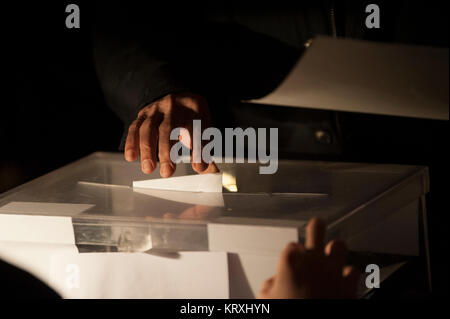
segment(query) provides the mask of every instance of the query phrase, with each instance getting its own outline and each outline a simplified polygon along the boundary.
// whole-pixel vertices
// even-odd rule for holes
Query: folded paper
[[[40,202],[28,202],[12,201],[5,205],[0,208],[0,213],[30,214],[35,215],[52,215],[67,216],[76,215],[81,213],[95,206],[96,205],[90,204],[68,203]]]
[[[254,103],[298,107],[303,107],[354,112],[445,120],[449,120],[449,97],[448,93],[449,79],[449,49],[370,42],[351,39],[339,39],[321,36],[314,39],[311,45],[278,88],[265,97],[250,101]]]
[[[41,216],[33,215],[11,214],[0,214],[0,242],[16,242],[39,243],[66,244],[75,244],[75,239],[71,217],[65,216]]]
[[[172,191],[156,189],[135,188],[132,190],[138,193],[143,194],[162,199],[170,201],[195,205],[199,205],[215,207],[224,207],[223,193],[213,192],[207,192],[209,193],[201,192],[197,192],[195,193],[183,191]]]
[[[222,173],[215,173],[211,174],[202,174],[165,178],[153,179],[133,182],[133,188],[143,188],[165,190],[177,191],[198,192],[217,193],[222,192]]]

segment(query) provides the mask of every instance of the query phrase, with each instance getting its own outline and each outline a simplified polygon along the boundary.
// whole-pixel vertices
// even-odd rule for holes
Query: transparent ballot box
[[[223,252],[227,254],[229,278],[228,297],[254,297],[265,279],[273,275],[279,253],[289,241],[303,241],[306,224],[311,217],[319,217],[327,223],[327,239],[341,239],[346,241],[352,254],[367,263],[378,263],[390,272],[411,256],[422,256],[428,263],[428,248],[425,228],[425,195],[429,192],[428,171],[426,167],[415,166],[279,160],[277,173],[270,175],[259,175],[260,163],[217,163],[222,175],[223,193],[206,193],[132,188],[133,181],[160,178],[158,168],[148,176],[141,172],[139,162],[127,163],[119,153],[95,153],[0,195],[0,256],[29,270],[53,285],[65,297],[73,296],[49,278],[48,260],[34,268],[25,253],[19,256],[9,245],[13,243],[22,247],[45,245],[51,247],[74,246],[77,254],[92,253],[148,253],[158,257],[172,259],[182,252]],[[189,164],[178,164],[174,176],[179,176],[196,174]],[[364,295],[367,291],[362,282],[359,295]],[[397,256],[388,259],[379,256]],[[93,295],[76,295],[84,298]]]

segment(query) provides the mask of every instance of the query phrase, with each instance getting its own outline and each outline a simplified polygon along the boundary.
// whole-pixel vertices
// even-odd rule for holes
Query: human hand
[[[298,243],[291,243],[286,246],[281,255],[278,264],[276,274],[272,277],[264,282],[258,298],[279,299],[277,298],[290,299],[311,299],[318,298],[322,299],[336,298],[356,298],[356,290],[360,274],[358,270],[351,266],[345,266],[346,246],[343,242],[334,240],[328,243],[324,250],[325,224],[318,219],[312,218],[308,224],[306,230],[305,246]]]
[[[140,111],[136,120],[130,125],[126,142],[124,154],[127,161],[135,161],[138,157],[139,151],[141,159],[141,168],[144,173],[149,174],[156,168],[156,154],[157,148],[159,149],[158,156],[160,163],[160,175],[163,177],[169,177],[175,172],[176,164],[171,161],[170,154],[171,147],[177,141],[170,141],[170,134],[173,128],[182,127],[186,129],[192,137],[192,125],[194,119],[201,120],[203,130],[210,126],[210,116],[207,102],[205,98],[196,94],[190,93],[178,93],[176,94],[169,94],[145,107]],[[202,161],[199,163],[192,162],[192,166],[195,171],[199,173],[211,173],[218,172],[218,169],[214,163],[207,164]],[[192,149],[192,138],[185,136],[180,136],[181,141]]]

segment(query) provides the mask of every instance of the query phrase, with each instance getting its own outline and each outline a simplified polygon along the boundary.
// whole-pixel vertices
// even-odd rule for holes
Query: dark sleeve
[[[236,23],[231,19],[214,19],[214,15],[201,3],[196,6],[190,1],[184,8],[181,4],[173,5],[156,5],[151,1],[140,1],[134,4],[117,2],[113,2],[105,8],[99,8],[97,18],[94,24],[94,55],[98,75],[107,103],[123,121],[126,127],[133,121],[141,108],[171,92],[190,91],[205,96],[208,100],[230,98],[235,100],[257,98],[270,92],[285,76],[299,56],[299,51],[268,36],[257,33]],[[121,145],[122,150],[126,136],[125,131]]]
[[[97,8],[94,24],[94,58],[98,77],[107,103],[126,125],[136,118],[137,113],[142,107],[167,94],[175,91],[189,89],[187,83],[181,80],[174,70],[175,65],[171,63],[174,55],[172,42],[178,28],[171,24],[165,8],[154,8],[142,1],[135,4],[125,4],[121,2],[113,1],[105,5]]]

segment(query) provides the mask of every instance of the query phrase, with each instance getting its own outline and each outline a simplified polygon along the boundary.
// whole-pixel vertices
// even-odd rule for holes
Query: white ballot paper
[[[57,203],[41,202],[10,202],[0,208],[0,241],[18,242],[64,244],[74,244],[75,242],[71,216],[79,214],[95,206],[90,204]],[[53,214],[57,214],[60,216],[49,216]]]
[[[332,38],[321,36],[315,39],[280,86],[268,95],[260,99],[249,101],[255,103],[367,113],[445,120],[449,120],[449,50],[440,48],[395,44],[379,43],[349,39]]]
[[[200,192],[217,193],[222,192],[222,173],[214,173],[212,174],[200,174],[165,178],[153,179],[138,181],[133,181],[133,188],[144,188],[164,190],[181,191],[196,192]]]
[[[51,259],[50,280],[50,285],[65,298],[192,298],[229,298],[228,260],[226,252],[179,252],[175,258],[170,258],[141,253],[110,253],[54,254]]]
[[[148,195],[154,197],[172,201],[176,202],[189,204],[196,205],[201,205],[215,207],[224,207],[223,194],[217,192],[213,193],[197,192],[196,193],[181,191],[171,191],[154,189],[134,188],[133,191],[137,193]]]
[[[45,215],[51,215],[56,214],[60,216],[70,216],[74,215],[79,214],[95,206],[91,204],[65,203],[39,202],[28,202],[12,201],[5,205],[0,208],[0,212],[20,214]]]

